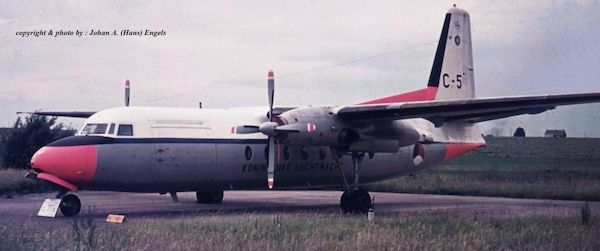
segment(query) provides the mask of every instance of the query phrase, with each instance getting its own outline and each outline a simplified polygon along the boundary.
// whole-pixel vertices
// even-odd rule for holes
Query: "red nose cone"
[[[49,173],[67,181],[77,184],[86,184],[92,181],[97,167],[97,156],[96,147],[93,145],[85,145],[83,146],[46,146],[36,152],[31,160],[31,166],[45,173]]]

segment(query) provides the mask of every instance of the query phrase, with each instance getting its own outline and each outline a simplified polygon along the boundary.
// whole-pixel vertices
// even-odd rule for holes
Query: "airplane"
[[[81,201],[73,193],[81,189],[146,193],[170,193],[174,202],[178,201],[176,192],[195,191],[198,203],[222,203],[225,190],[302,189],[320,187],[343,188],[339,206],[344,213],[366,213],[372,206],[371,195],[360,185],[409,175],[450,160],[486,144],[476,123],[523,114],[537,114],[553,109],[557,106],[600,102],[600,92],[484,98],[475,98],[470,17],[465,10],[453,7],[446,14],[426,88],[345,106],[316,105],[297,107],[274,107],[274,75],[272,71],[268,74],[268,107],[246,107],[226,109],[210,109],[139,107],[129,107],[129,81],[126,90],[126,106],[97,111],[82,112],[38,111],[33,114],[56,116],[82,117],[87,119],[76,135],[52,142],[35,153],[30,161],[34,171],[26,177],[52,182],[60,188],[56,198],[61,199],[60,210],[65,217],[76,216],[81,210]]]

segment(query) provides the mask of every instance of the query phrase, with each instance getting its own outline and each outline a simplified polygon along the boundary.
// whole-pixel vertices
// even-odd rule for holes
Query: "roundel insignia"
[[[459,46],[461,41],[459,36],[455,36],[454,40],[456,45],[458,46],[458,44]]]
[[[415,165],[419,165],[424,159],[425,154],[424,149],[425,148],[421,145],[423,144],[416,143],[413,152],[413,162]]]

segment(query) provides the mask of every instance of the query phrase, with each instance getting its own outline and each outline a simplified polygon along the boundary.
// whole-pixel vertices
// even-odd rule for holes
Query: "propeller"
[[[280,133],[299,133],[312,132],[316,130],[316,125],[312,123],[302,123],[284,124],[282,125],[276,121],[273,115],[274,93],[274,76],[273,71],[269,71],[268,76],[268,87],[269,109],[268,118],[269,116],[269,122],[264,123],[259,126],[255,125],[245,125],[235,126],[231,128],[231,134],[243,134],[262,133],[268,136],[268,154],[267,163],[268,185],[269,189],[272,189],[274,184],[274,176],[276,147],[278,147],[278,142],[275,138],[280,136]]]
[[[243,126],[236,126],[231,128],[231,133],[234,134],[247,134],[256,133],[260,132],[259,127],[260,126],[245,125],[241,125]]]
[[[280,125],[276,122],[267,122],[259,126],[249,125],[235,126],[231,128],[231,134],[249,134],[261,132],[262,133],[269,136],[277,136],[281,133],[293,133],[312,132],[316,130],[316,125],[311,123],[301,123]]]
[[[129,106],[130,96],[130,83],[128,79],[127,79],[125,83],[125,106]]]
[[[268,163],[267,171],[268,175],[267,179],[269,189],[272,189],[274,185],[274,180],[275,158],[275,137],[277,134],[276,132],[268,134],[264,132],[272,128],[276,128],[278,124],[277,122],[274,122],[273,110],[274,94],[274,75],[272,69],[268,74],[268,85],[269,107],[269,116],[270,122],[262,125],[259,128],[260,131],[268,135]],[[261,130],[263,127],[265,131]]]

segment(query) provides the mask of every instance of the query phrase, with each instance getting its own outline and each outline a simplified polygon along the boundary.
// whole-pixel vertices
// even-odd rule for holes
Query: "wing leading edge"
[[[394,120],[414,118],[423,118],[427,119],[436,125],[436,127],[442,126],[444,122],[462,121],[473,123],[503,118],[517,115],[528,114],[537,114],[548,110],[553,109],[557,106],[600,102],[600,92],[587,93],[523,96],[493,98],[469,99],[465,100],[408,102],[404,103],[395,103],[376,105],[359,105],[347,106],[340,109],[337,114],[340,118],[353,121],[368,120]]]
[[[46,116],[65,117],[83,118],[87,118],[91,116],[97,112],[98,111],[36,111],[34,112],[17,112],[17,114],[30,114]]]

